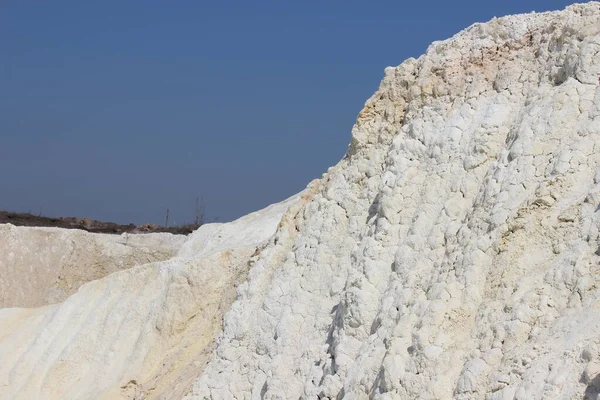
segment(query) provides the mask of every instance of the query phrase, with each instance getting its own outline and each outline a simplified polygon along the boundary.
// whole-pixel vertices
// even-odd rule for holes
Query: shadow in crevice
[[[334,352],[335,352],[335,331],[342,326],[343,322],[343,318],[344,310],[343,304],[340,302],[332,308],[331,312],[332,318],[332,322],[330,326],[327,334],[326,343],[328,346],[326,353],[330,356],[330,365],[327,367],[327,363],[323,364],[323,374],[319,383],[319,386],[323,385],[326,376],[330,374],[333,375],[337,372],[338,367],[336,363]]]
[[[366,223],[368,223],[374,216],[378,214],[380,203],[381,197],[381,193],[378,193],[374,199],[368,210],[368,215]]]
[[[268,389],[268,386],[266,381],[265,381],[261,389],[260,398],[263,399],[265,398],[266,393]]]
[[[600,394],[600,389],[597,388],[593,385],[588,385],[586,388],[584,395],[583,400],[596,400]]]
[[[600,382],[600,374],[597,374],[593,379],[589,379],[589,377],[586,377],[586,373],[584,372],[581,377],[580,382],[585,383],[589,383],[585,390],[583,400],[595,400],[599,398],[600,392],[600,387],[588,382]]]

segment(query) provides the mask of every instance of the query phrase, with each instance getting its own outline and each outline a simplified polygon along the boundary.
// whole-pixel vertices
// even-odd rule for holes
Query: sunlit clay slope
[[[293,234],[279,233],[257,259],[225,320],[224,330],[212,359],[194,386],[190,399],[367,399],[595,399],[600,387],[600,236],[600,3],[592,2],[559,12],[511,16],[472,26],[447,41],[433,43],[424,56],[386,70],[383,82],[358,116],[348,155],[323,178],[313,198],[293,216]]]
[[[186,236],[161,233],[130,235],[126,234],[120,235],[92,234],[84,231],[71,229],[18,227],[8,224],[0,224],[0,308],[9,307],[34,307],[62,301],[72,294],[84,283],[101,278],[113,272],[139,265],[171,258],[185,240]]]
[[[388,69],[378,91],[368,100],[353,129],[350,147],[344,159],[298,196],[228,224],[206,225],[191,235],[171,259],[119,271],[86,284],[64,302],[35,309],[0,309],[0,399],[9,399],[317,399],[487,399],[597,399],[600,389],[600,3],[592,2],[558,12],[511,16],[472,26],[448,40],[432,44],[425,55]]]
[[[189,237],[176,256],[167,261],[156,262],[120,271],[84,285],[63,303],[36,309],[9,308],[0,310],[0,399],[97,399],[181,398],[189,391],[194,380],[202,370],[213,348],[213,343],[222,326],[223,313],[228,310],[235,297],[236,287],[244,280],[255,256],[272,236],[287,209],[298,201],[298,196],[227,224],[206,224]]]

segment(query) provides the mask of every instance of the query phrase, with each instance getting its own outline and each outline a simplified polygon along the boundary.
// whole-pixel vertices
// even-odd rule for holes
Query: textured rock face
[[[600,54],[600,3],[592,2],[557,12],[506,17],[470,27],[447,41],[434,43],[423,56],[386,70],[382,84],[358,116],[347,156],[299,196],[229,224],[204,226],[188,238],[174,258],[121,271],[84,285],[63,303],[36,309],[0,309],[0,399],[118,398],[257,399],[596,399],[600,391]]]
[[[10,224],[0,225],[0,308],[11,307],[36,307],[62,301],[72,294],[84,283],[101,278],[113,272],[152,262],[165,260],[172,257],[185,240],[185,236],[161,233],[137,235],[114,235],[92,234],[83,231],[51,228],[16,227]]]
[[[348,156],[323,177],[309,202],[291,219],[289,230],[280,229],[271,247],[259,256],[228,315],[214,355],[189,398],[304,399],[328,398],[501,399],[595,398],[599,390],[600,292],[600,150],[600,3],[594,2],[551,13],[512,16],[474,25],[449,40],[432,44],[424,56],[387,69],[380,87],[358,116]]]

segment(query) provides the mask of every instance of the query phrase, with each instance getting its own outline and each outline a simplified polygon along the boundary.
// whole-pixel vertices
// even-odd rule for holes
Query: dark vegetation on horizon
[[[119,224],[112,222],[104,222],[86,218],[68,217],[51,217],[43,216],[40,209],[39,215],[35,215],[31,213],[20,213],[5,211],[0,211],[0,224],[9,223],[16,226],[47,227],[55,227],[71,229],[79,229],[95,233],[119,234],[124,233],[144,233],[165,232],[175,234],[187,234],[191,233],[205,223],[204,204],[200,198],[196,198],[195,218],[194,222],[186,224],[169,226],[168,217],[168,208],[166,212],[165,226],[161,226],[149,223],[140,225],[130,224]]]

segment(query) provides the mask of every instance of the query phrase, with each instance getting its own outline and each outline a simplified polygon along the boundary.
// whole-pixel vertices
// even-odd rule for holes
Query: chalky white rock
[[[225,326],[214,355],[188,398],[346,399],[571,399],[594,398],[598,393],[598,346],[600,339],[600,212],[600,3],[592,2],[558,12],[511,16],[472,26],[448,40],[432,44],[424,56],[387,69],[379,90],[368,100],[354,127],[350,149],[345,158],[324,176],[310,201],[293,217],[296,234],[286,235],[258,259],[225,320]]]
[[[383,82],[358,116],[346,157],[298,196],[229,224],[207,225],[190,236],[172,259],[127,269],[88,283],[62,303],[38,309],[0,309],[0,398],[49,398],[324,399],[597,399],[600,387],[600,2],[589,2],[556,12],[510,16],[471,26],[450,39],[432,44],[423,56],[386,69]]]

